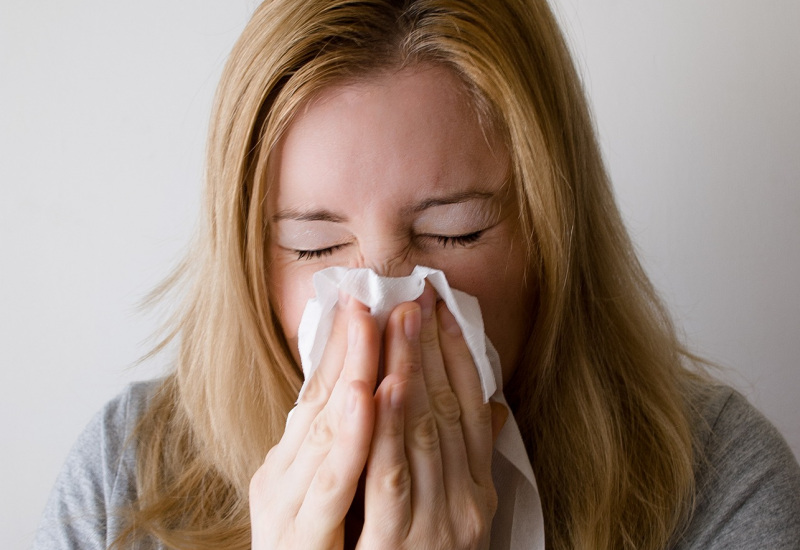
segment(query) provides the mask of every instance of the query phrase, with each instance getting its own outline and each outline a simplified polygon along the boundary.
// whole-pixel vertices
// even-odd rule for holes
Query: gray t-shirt
[[[697,423],[700,440],[704,443],[705,459],[698,467],[697,476],[698,487],[697,506],[691,522],[673,550],[800,549],[800,467],[784,440],[774,427],[738,393],[725,386],[716,386],[710,389],[704,402],[697,405],[702,417]],[[159,381],[149,381],[131,385],[97,414],[76,442],[58,478],[46,508],[33,545],[34,550],[75,549],[100,550],[108,547],[120,532],[122,522],[117,513],[135,499],[135,448],[127,440]],[[138,546],[143,550],[164,548],[156,544]]]

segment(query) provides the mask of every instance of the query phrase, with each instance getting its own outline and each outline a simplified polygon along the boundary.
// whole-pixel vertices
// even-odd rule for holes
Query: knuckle
[[[318,469],[314,477],[314,485],[315,491],[322,495],[327,495],[335,491],[339,487],[340,483],[339,479],[335,471],[331,468],[324,466]]]
[[[411,484],[411,478],[409,470],[406,464],[398,464],[387,469],[381,476],[381,485],[384,490],[391,495],[403,499],[410,494]]]
[[[453,547],[464,548],[474,548],[476,544],[488,538],[491,521],[487,516],[485,508],[481,506],[473,499],[467,499],[461,511],[461,516],[457,523],[459,526],[454,535],[459,539]]]
[[[250,501],[255,502],[259,500],[261,496],[267,494],[269,482],[269,473],[266,463],[258,469],[250,479],[249,490]]]
[[[307,440],[313,446],[322,448],[330,446],[334,436],[332,429],[325,415],[319,415],[312,423],[309,429]]]
[[[315,373],[308,382],[305,389],[300,397],[299,402],[304,405],[309,406],[317,410],[322,408],[326,403],[331,392],[329,388],[327,388],[322,379],[321,373]]]
[[[423,327],[420,333],[420,344],[422,348],[428,350],[435,349],[439,349],[439,343],[438,332],[434,324],[433,326],[427,327],[423,326]]]
[[[429,398],[434,412],[438,418],[449,424],[456,424],[460,421],[461,415],[461,408],[457,397],[453,391],[448,387],[444,387],[432,391]]]
[[[431,452],[439,449],[439,437],[435,419],[432,413],[428,412],[420,417],[414,425],[412,433],[413,435],[413,440],[421,450]]]

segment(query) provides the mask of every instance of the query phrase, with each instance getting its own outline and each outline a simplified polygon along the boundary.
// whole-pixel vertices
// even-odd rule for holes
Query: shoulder
[[[140,417],[146,409],[150,400],[161,385],[161,380],[132,383],[121,393],[105,405],[91,420],[72,447],[53,488],[35,537],[34,549],[77,548],[105,548],[115,539],[120,523],[115,514],[135,498],[135,445],[131,437]]]
[[[693,405],[697,451],[696,475],[697,491],[694,515],[678,548],[717,548],[734,549],[757,548],[794,549],[800,547],[800,467],[790,448],[775,427],[738,392],[724,385],[707,385],[697,392]]]

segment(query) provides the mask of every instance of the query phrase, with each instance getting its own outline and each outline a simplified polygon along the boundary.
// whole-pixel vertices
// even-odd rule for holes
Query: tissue
[[[301,365],[307,381],[318,366],[332,327],[340,289],[367,306],[378,323],[379,329],[383,331],[391,311],[401,303],[415,300],[423,293],[426,278],[430,282],[457,321],[479,374],[485,403],[493,396],[502,380],[498,354],[486,336],[479,304],[476,298],[459,290],[451,289],[443,272],[429,267],[417,266],[408,277],[382,277],[369,268],[355,268],[333,267],[322,270],[314,274],[313,281],[316,296],[308,302],[301,319],[298,334],[298,343]]]

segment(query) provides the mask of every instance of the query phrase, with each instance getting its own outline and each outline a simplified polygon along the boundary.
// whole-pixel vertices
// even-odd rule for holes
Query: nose
[[[355,267],[363,267],[370,268],[379,275],[386,277],[402,277],[410,275],[416,265],[412,257],[410,244],[407,239],[378,237],[359,242],[359,255]]]

